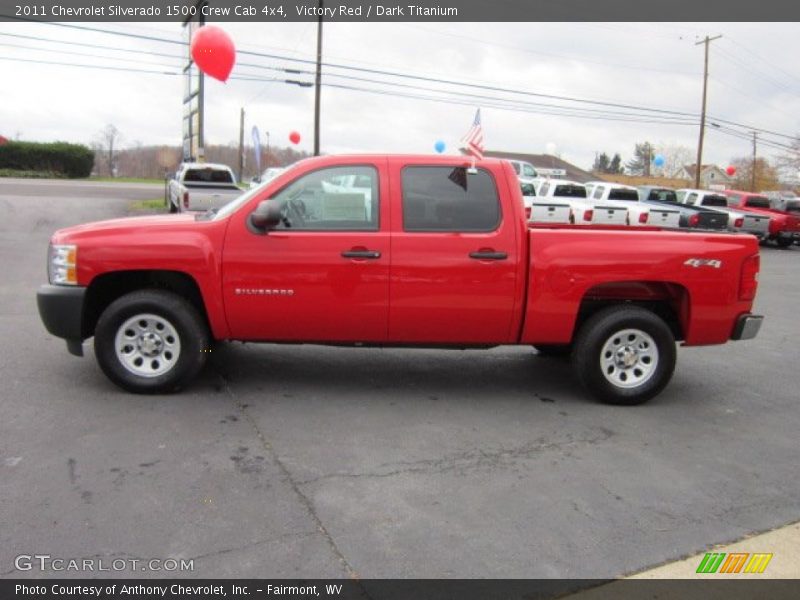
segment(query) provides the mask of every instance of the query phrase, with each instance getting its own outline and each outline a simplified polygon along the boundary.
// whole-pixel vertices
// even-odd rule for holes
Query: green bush
[[[64,142],[43,143],[11,141],[0,146],[0,169],[8,169],[22,171],[48,171],[58,173],[71,178],[89,177],[94,164],[94,154],[92,150],[84,145],[72,144]]]

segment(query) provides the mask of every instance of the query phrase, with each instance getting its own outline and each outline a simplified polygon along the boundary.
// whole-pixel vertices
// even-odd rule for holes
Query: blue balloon
[[[439,140],[435,142],[434,147],[436,152],[441,154],[445,151],[446,147],[446,146],[444,142],[445,141]]]
[[[663,156],[661,155],[656,155],[654,159],[654,165],[657,167],[661,167],[665,164],[665,160]]]

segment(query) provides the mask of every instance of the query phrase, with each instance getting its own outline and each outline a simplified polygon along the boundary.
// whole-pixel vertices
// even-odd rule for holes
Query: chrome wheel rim
[[[605,378],[615,386],[628,389],[641,386],[652,378],[657,368],[659,357],[658,349],[652,337],[644,331],[632,328],[622,330],[611,335],[604,344],[600,356],[600,367]]]
[[[151,378],[161,376],[175,367],[180,356],[181,349],[180,338],[174,326],[166,319],[157,315],[146,313],[134,316],[128,319],[119,327],[115,339],[115,350],[118,361],[131,373],[140,377]]]

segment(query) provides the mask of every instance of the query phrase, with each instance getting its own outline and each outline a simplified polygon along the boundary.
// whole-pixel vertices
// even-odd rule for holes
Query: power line
[[[697,116],[692,113],[667,109],[654,108],[558,95],[531,92],[514,89],[435,78],[361,67],[333,63],[323,62],[324,67],[335,68],[400,78],[409,79],[462,87],[470,87],[487,91],[493,91],[579,103],[592,104],[616,108],[624,108],[656,113],[689,116]],[[59,26],[153,41],[183,45],[183,42],[168,39],[103,29],[63,23],[47,22],[43,24]],[[317,61],[244,50],[237,50],[238,54],[316,65]],[[21,20],[32,20],[26,19],[17,18]]]
[[[13,61],[59,66],[75,67],[88,68],[126,72],[133,72],[147,74],[152,74],[176,76],[182,74],[178,72],[158,71],[138,69],[127,67],[118,67],[98,65],[91,65],[53,61],[48,61],[4,56],[0,56],[0,60]]]
[[[605,116],[645,116],[634,113],[602,109],[575,107],[518,100],[514,100],[479,94],[474,94],[466,92],[457,92],[458,96],[472,98],[476,100],[520,104],[528,107],[551,108],[563,109],[562,113],[549,112],[544,114],[562,114],[566,116],[583,116],[587,113]],[[450,90],[437,89],[421,86],[334,73],[326,76],[353,81],[390,86],[398,88],[437,93],[452,94],[457,93]],[[248,67],[297,75],[314,75],[313,71],[248,63],[237,63],[241,67]],[[655,117],[659,118],[658,122],[683,124],[688,123],[695,124],[696,120],[680,117],[661,117],[661,115],[648,115],[648,119],[642,122],[655,122]],[[91,44],[91,48],[125,52],[130,51],[138,53],[142,51],[117,48],[95,44]],[[116,57],[106,57],[81,53],[72,53],[82,56],[105,59],[116,59]],[[153,53],[157,56],[180,59],[177,55],[161,53]],[[55,50],[37,47],[36,51],[55,52]],[[62,42],[67,44],[86,45],[78,42]],[[268,84],[278,78],[274,77],[264,83]]]
[[[379,69],[370,69],[334,63],[322,63],[325,67],[421,81],[446,85],[471,88],[564,101],[569,102],[633,110],[635,111],[692,118],[699,118],[697,113],[656,108],[557,95],[529,92],[490,85],[486,85],[393,72]],[[64,23],[47,22],[42,24],[71,28],[81,30],[185,46],[185,42],[158,37]],[[240,54],[306,64],[315,64],[315,61],[260,52],[238,50]],[[780,133],[708,115],[709,119],[752,130],[793,140],[795,136]],[[75,44],[80,43],[54,40],[43,40],[56,43]],[[118,48],[114,50],[142,53],[147,52]],[[251,66],[259,68],[266,68],[262,65],[250,65],[238,63],[242,66]],[[32,19],[16,18],[19,20],[36,22]],[[401,85],[397,83],[384,82],[388,85]],[[336,76],[336,73],[326,73],[326,76]],[[148,52],[157,56],[163,53]],[[564,109],[571,108],[563,105]]]

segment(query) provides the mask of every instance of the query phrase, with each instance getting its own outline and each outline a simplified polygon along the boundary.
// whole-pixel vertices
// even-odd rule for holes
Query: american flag
[[[482,160],[484,156],[483,135],[480,112],[480,107],[476,112],[472,126],[462,139],[462,140],[466,145],[467,152],[477,160]]]

